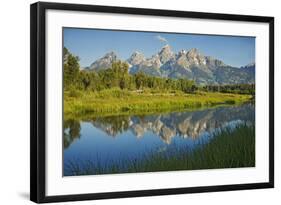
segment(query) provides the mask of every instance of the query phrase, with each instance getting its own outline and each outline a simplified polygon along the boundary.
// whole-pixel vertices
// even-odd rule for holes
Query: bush
[[[107,98],[111,97],[116,98],[122,98],[131,96],[131,93],[130,92],[126,90],[122,90],[119,88],[112,88],[110,89],[106,89],[99,92],[98,93],[98,97]]]
[[[71,89],[69,92],[69,97],[73,97],[76,98],[81,97],[82,93],[81,95],[81,92],[75,89]]]

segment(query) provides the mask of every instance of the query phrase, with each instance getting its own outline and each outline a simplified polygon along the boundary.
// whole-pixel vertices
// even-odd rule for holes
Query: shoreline
[[[64,100],[63,104],[65,118],[86,118],[90,116],[102,116],[125,115],[135,114],[142,115],[163,112],[169,112],[185,110],[189,111],[222,106],[239,105],[251,101],[252,97],[251,95],[234,94],[224,93],[196,93],[192,94],[178,93],[174,94],[168,93],[136,93],[132,91],[122,90],[109,90],[98,92],[79,92],[74,95],[68,92],[64,92]]]

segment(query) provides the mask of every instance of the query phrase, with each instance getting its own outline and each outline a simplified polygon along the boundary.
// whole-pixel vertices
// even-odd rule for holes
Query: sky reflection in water
[[[198,111],[187,111],[148,115],[144,116],[122,116],[100,117],[85,121],[67,120],[64,123],[64,164],[73,161],[82,163],[89,160],[94,163],[99,163],[102,167],[106,167],[117,162],[123,162],[134,159],[138,160],[147,153],[156,152],[163,154],[173,154],[173,149],[183,147],[190,150],[195,149],[199,144],[206,143],[212,139],[212,134],[221,130],[227,127],[234,129],[236,125],[242,123],[253,124],[255,121],[255,107],[251,104],[246,104],[240,106],[212,108]],[[68,175],[66,168],[63,175]]]

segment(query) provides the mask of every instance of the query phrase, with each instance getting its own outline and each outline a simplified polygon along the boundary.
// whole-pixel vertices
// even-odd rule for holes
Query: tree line
[[[230,85],[208,85],[200,87],[199,89],[206,92],[217,92],[228,93],[245,94],[255,95],[255,84],[234,84]]]
[[[202,86],[196,85],[193,80],[183,79],[177,79],[163,78],[152,76],[147,75],[141,72],[134,74],[128,74],[129,66],[126,62],[118,61],[114,62],[108,69],[104,69],[97,72],[93,71],[84,70],[80,70],[79,57],[76,56],[70,53],[67,48],[64,48],[63,55],[64,53],[64,89],[67,90],[77,89],[78,90],[84,90],[99,91],[112,88],[119,87],[120,89],[135,90],[140,90],[148,88],[152,90],[177,90],[182,91],[186,93],[192,93],[196,91],[217,92],[233,93],[248,94],[254,94],[255,90],[255,85],[253,84],[221,85],[210,85]]]

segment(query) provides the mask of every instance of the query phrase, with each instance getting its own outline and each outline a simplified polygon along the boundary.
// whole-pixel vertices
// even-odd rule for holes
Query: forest
[[[177,90],[182,91],[186,93],[193,93],[196,91],[215,92],[230,93],[249,94],[254,95],[255,91],[255,84],[246,84],[224,85],[201,85],[203,86],[196,85],[195,81],[186,79],[179,79],[163,78],[152,76],[148,76],[141,72],[133,75],[129,74],[129,66],[126,62],[116,61],[110,68],[96,72],[94,71],[80,70],[79,57],[74,55],[69,52],[67,48],[64,48],[64,89],[67,90],[75,89],[79,90],[83,90],[100,91],[106,89],[117,88],[131,90],[135,90],[148,89],[160,91],[163,90],[172,90],[176,91]]]
[[[118,61],[114,62],[111,67],[97,71],[93,71],[85,69],[81,69],[79,62],[79,57],[70,53],[67,48],[64,48],[64,68],[63,72],[64,92],[64,103],[65,113],[81,113],[85,116],[85,113],[130,112],[134,112],[138,111],[145,112],[151,110],[155,111],[164,110],[172,108],[178,108],[182,109],[216,105],[221,104],[232,104],[239,103],[253,99],[255,94],[255,84],[218,85],[197,85],[194,80],[186,79],[179,79],[163,78],[146,75],[141,72],[134,74],[129,74],[129,66],[126,62]]]

